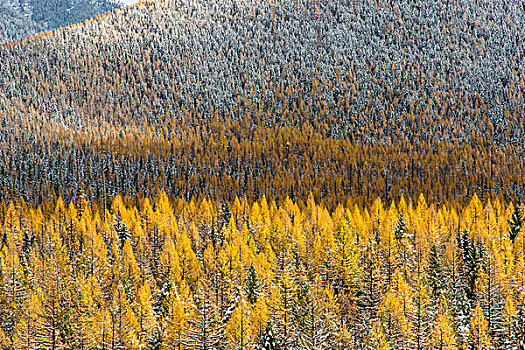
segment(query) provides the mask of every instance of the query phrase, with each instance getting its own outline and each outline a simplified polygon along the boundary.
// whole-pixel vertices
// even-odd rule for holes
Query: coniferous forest
[[[115,9],[121,3],[117,0],[0,0],[0,42],[11,41],[16,41],[22,38],[37,34],[42,31],[49,30],[87,19],[95,15]]]
[[[41,1],[0,1],[0,38],[10,38],[0,46],[0,349],[193,350],[265,349],[296,350],[361,349],[440,350],[525,349],[525,6],[521,0],[151,0],[115,9],[116,2],[56,0],[54,10]],[[32,34],[102,10],[112,10],[75,24]],[[11,25],[37,19],[21,31]]]

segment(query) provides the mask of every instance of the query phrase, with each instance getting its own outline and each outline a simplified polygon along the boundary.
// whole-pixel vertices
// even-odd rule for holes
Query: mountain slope
[[[34,199],[53,192],[73,197],[79,186],[87,187],[90,197],[106,191],[134,194],[164,188],[174,194],[220,196],[245,195],[256,198],[262,195],[306,197],[310,190],[333,203],[355,197],[368,201],[379,195],[389,199],[420,194],[456,199],[478,192],[484,195],[515,196],[523,192],[524,89],[524,14],[520,1],[428,1],[424,7],[417,1],[280,1],[149,1],[29,42],[3,47],[0,56],[7,64],[0,67],[0,107],[4,122],[5,158],[2,184]],[[35,178],[43,178],[44,186],[27,190]]]
[[[78,22],[98,14],[115,9],[120,3],[116,1],[108,0],[4,0],[0,0],[0,42],[15,41],[21,38],[32,36],[41,31],[53,29],[73,23]]]
[[[15,6],[2,0],[0,3],[0,42],[11,41],[17,38],[27,37],[35,34],[38,32],[43,30],[43,27],[26,16]]]

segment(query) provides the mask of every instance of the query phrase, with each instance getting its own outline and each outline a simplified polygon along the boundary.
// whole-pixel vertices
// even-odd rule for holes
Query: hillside
[[[160,189],[188,198],[199,195],[230,199],[237,195],[257,199],[262,195],[305,199],[311,190],[317,200],[331,205],[351,199],[367,203],[379,196],[387,200],[424,193],[427,197],[459,201],[477,192],[483,198],[498,196],[508,200],[523,194],[524,89],[524,13],[521,1],[428,1],[423,7],[418,1],[304,1],[179,1],[148,1],[30,41],[2,47],[0,74],[0,105],[2,116],[2,167],[0,181],[7,197],[17,194],[39,202],[53,193],[69,199],[83,188],[90,199],[106,194],[151,194]]]
[[[117,1],[107,0],[6,0],[0,0],[0,42],[7,42],[29,37],[43,31],[50,30],[63,26],[82,21],[104,12],[111,11],[121,4]]]
[[[91,0],[51,1],[0,2],[1,33],[17,36],[40,31],[38,35],[0,45],[0,350],[497,350],[522,350],[525,343],[525,6],[523,0],[155,0],[118,8],[52,31],[47,28],[110,4]]]

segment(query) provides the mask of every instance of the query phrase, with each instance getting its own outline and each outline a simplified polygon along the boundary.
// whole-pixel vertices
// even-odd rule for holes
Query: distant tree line
[[[232,200],[234,196],[305,199],[309,192],[332,209],[351,198],[368,205],[378,196],[387,201],[399,200],[403,194],[415,200],[420,192],[435,201],[462,201],[477,192],[483,199],[518,200],[524,193],[524,40],[525,17],[520,1],[428,1],[423,4],[416,1],[309,1],[183,1],[149,1],[98,16],[91,20],[0,48],[0,143],[0,196],[7,199],[22,196],[28,201],[42,202],[56,194],[69,202],[82,186],[90,199],[108,194],[151,195],[161,188],[174,196],[214,198]]]

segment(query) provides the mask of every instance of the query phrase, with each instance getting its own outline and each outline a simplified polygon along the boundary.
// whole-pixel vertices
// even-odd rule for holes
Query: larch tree
[[[392,348],[389,343],[383,329],[380,321],[375,321],[371,326],[371,330],[369,338],[365,345],[365,349],[370,350],[389,350]]]
[[[13,348],[28,350],[39,349],[40,345],[37,342],[37,335],[39,316],[42,312],[42,298],[43,300],[42,290],[39,288],[30,292],[22,310],[22,316],[17,326],[13,344]]]
[[[323,289],[320,282],[320,278],[318,276],[312,283],[304,281],[300,284],[297,299],[297,306],[295,312],[295,322],[297,325],[297,342],[299,347],[314,350],[324,349],[328,347],[329,338],[334,330],[329,328],[332,325],[326,323],[324,317],[324,306]]]
[[[132,304],[138,325],[138,335],[139,349],[146,349],[149,340],[154,336],[157,325],[157,318],[153,308],[151,291],[148,283],[146,280],[143,285],[138,289],[137,296]]]
[[[363,343],[371,330],[371,326],[377,319],[377,314],[378,308],[386,291],[385,281],[381,273],[381,265],[379,248],[375,239],[370,235],[366,242],[362,242],[362,254],[360,254],[362,270],[362,278],[359,290],[356,293],[356,305],[359,311],[354,323],[355,341],[358,343]]]
[[[470,323],[468,335],[468,348],[474,350],[489,350],[494,349],[493,343],[489,333],[488,324],[483,314],[482,309],[479,303],[473,311]]]
[[[184,333],[187,328],[188,330],[188,320],[191,315],[193,301],[187,284],[183,281],[178,288],[174,284],[172,287],[167,298],[164,302],[165,313],[163,321],[163,326],[165,334],[164,338],[165,338],[163,348],[181,350],[186,348],[184,344]]]
[[[194,294],[194,299],[191,305],[190,317],[188,318],[186,327],[184,327],[183,334],[184,338],[181,343],[187,347],[197,350],[213,350],[219,348],[224,338],[224,325],[219,318],[217,305],[213,301],[209,292],[209,282],[203,278],[198,283],[197,291]]]
[[[385,295],[379,307],[379,312],[382,328],[387,341],[393,348],[408,349],[412,348],[412,340],[413,332],[411,320],[414,313],[413,296],[413,292],[411,288],[406,282],[400,272],[398,270],[394,273],[392,283],[388,291]]]
[[[456,340],[456,336],[446,298],[443,295],[439,297],[437,312],[432,320],[432,324],[430,328],[429,344],[431,350],[455,350],[459,348]]]
[[[280,252],[276,262],[274,279],[270,288],[268,304],[270,308],[274,327],[281,339],[279,341],[282,346],[290,346],[293,342],[295,338],[294,313],[294,309],[297,298],[297,278],[292,259],[291,253],[288,249]]]
[[[9,340],[9,344],[13,344],[16,331],[16,326],[22,317],[23,307],[27,293],[23,268],[20,262],[20,257],[16,243],[13,235],[10,235],[7,240],[0,253],[0,281],[1,285],[0,290],[0,326],[4,331]]]
[[[71,346],[73,339],[71,320],[69,314],[72,307],[72,292],[70,286],[72,275],[70,266],[68,262],[68,257],[66,249],[62,243],[59,231],[53,229],[60,226],[59,222],[47,229],[44,235],[44,248],[48,258],[40,261],[40,266],[36,267],[40,276],[42,283],[41,285],[43,293],[41,313],[39,314],[37,344],[45,349],[58,349],[63,346]]]
[[[237,298],[236,299],[235,308],[231,314],[225,327],[226,348],[234,350],[244,350],[253,349],[256,343],[257,330],[254,326],[254,312],[253,307],[249,300],[247,299],[243,290],[239,289]]]
[[[117,288],[113,292],[112,299],[109,306],[109,311],[111,318],[111,332],[108,336],[108,343],[111,350],[124,348],[126,349],[131,348],[133,349],[138,348],[139,344],[138,334],[139,326],[135,315],[129,301],[130,295],[125,290],[122,284],[119,284]]]

